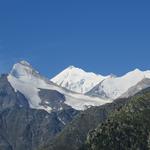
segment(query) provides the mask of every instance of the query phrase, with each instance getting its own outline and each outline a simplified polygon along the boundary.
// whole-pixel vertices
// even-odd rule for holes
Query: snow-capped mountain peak
[[[112,100],[122,96],[125,93],[131,93],[129,96],[133,94],[127,90],[131,89],[135,93],[139,90],[149,86],[150,81],[145,84],[145,79],[150,79],[150,70],[143,71],[136,69],[120,77],[116,77],[111,75],[107,76],[98,75],[91,72],[86,72],[79,68],[73,67],[75,66],[70,66],[63,71],[51,80],[47,79],[41,75],[26,61],[22,61],[15,64],[12,69],[8,77],[9,82],[15,90],[21,92],[28,100],[30,107],[36,109],[43,109],[49,112],[51,112],[55,106],[49,105],[49,102],[53,102],[53,98],[44,99],[40,97],[39,93],[44,90],[48,91],[46,92],[52,91],[51,96],[56,95],[57,92],[62,94],[64,97],[63,101],[66,105],[70,106],[75,109],[80,110],[84,110],[86,106],[97,106],[106,103],[110,102]],[[132,88],[137,85],[138,83],[138,88]],[[52,92],[56,90],[55,94]],[[61,104],[60,107],[61,109]]]
[[[70,66],[64,70],[53,78],[52,77],[51,81],[69,90],[80,93],[85,93],[92,89],[94,86],[103,80],[109,77],[110,76],[106,76],[98,75],[94,73],[90,72],[86,72],[83,70],[79,68],[72,66]]]
[[[40,76],[38,71],[37,71],[34,69],[33,68],[28,62],[23,60],[24,61],[20,61],[19,63],[14,64],[14,65],[10,73],[12,75],[17,78],[28,78],[32,76],[40,77],[38,76]]]
[[[31,66],[30,63],[24,60],[23,60],[19,62],[21,64],[27,66]]]
[[[108,98],[115,99],[120,97],[125,93],[131,88],[135,86],[142,81],[147,78],[149,78],[150,80],[150,71],[142,71],[138,69],[134,69],[136,70],[131,71],[120,77],[113,78],[109,78],[105,80],[101,83],[95,87],[90,91],[89,90],[88,95],[94,95],[99,96],[103,95],[107,97]]]
[[[66,69],[72,69],[77,68],[75,66],[71,65]]]
[[[20,62],[15,64],[12,69],[10,74],[7,76],[9,82],[16,92],[18,91],[24,95],[28,100],[29,104],[30,107],[36,109],[43,109],[49,112],[53,111],[53,107],[55,109],[52,105],[49,105],[49,102],[53,103],[54,99],[52,97],[49,99],[42,99],[39,94],[41,91],[46,90],[47,92],[51,91],[52,92],[51,95],[52,96],[56,95],[57,92],[62,94],[65,97],[64,104],[68,105],[77,110],[84,110],[85,108],[85,106],[95,106],[100,105],[111,101],[109,100],[104,100],[99,98],[95,98],[81,94],[78,94],[65,89],[62,87],[57,85],[40,75],[38,71],[37,71],[28,63],[24,61],[22,62],[23,61]],[[72,71],[80,72],[82,74],[83,72],[85,72],[80,69],[73,67],[69,67],[67,72]],[[61,106],[60,104],[60,108],[61,110]],[[44,93],[47,94],[49,93]]]
[[[46,111],[50,112],[51,108],[49,107],[43,107],[41,104],[40,106],[41,100],[38,94],[40,88],[43,89],[48,87],[48,84],[50,84],[50,81],[46,80],[44,77],[39,74],[39,72],[34,69],[29,63],[25,61],[21,61],[21,62],[14,64],[14,65],[9,75],[8,76],[8,80],[12,86],[15,90],[21,92],[28,100],[29,104],[31,108],[41,109],[45,109]]]

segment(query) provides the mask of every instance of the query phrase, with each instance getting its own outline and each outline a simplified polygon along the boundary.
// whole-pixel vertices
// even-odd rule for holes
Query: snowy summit
[[[106,76],[98,75],[94,73],[90,72],[86,72],[83,70],[79,68],[72,66],[70,66],[64,70],[53,78],[52,77],[51,81],[69,90],[80,93],[85,93],[92,89],[95,86],[100,82],[105,79],[111,76]]]

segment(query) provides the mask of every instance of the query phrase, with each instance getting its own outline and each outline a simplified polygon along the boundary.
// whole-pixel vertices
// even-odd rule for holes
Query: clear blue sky
[[[97,73],[106,74],[113,73],[119,75],[123,74],[126,72],[135,68],[139,68],[143,70],[150,69],[150,0],[79,0],[1,0],[0,3],[0,72],[8,72],[13,64],[19,60],[24,59],[28,61],[43,74],[47,76],[52,76],[62,70],[69,65],[73,65],[84,69],[88,71],[92,71]]]

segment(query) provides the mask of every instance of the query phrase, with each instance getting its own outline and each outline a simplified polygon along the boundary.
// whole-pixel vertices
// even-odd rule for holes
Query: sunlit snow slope
[[[31,108],[39,109],[43,109],[49,112],[53,111],[52,107],[51,107],[46,100],[46,104],[44,106],[38,92],[42,89],[54,90],[64,95],[65,99],[64,103],[69,106],[77,110],[83,110],[91,106],[98,106],[110,102],[115,99],[120,97],[126,93],[132,94],[133,90],[135,94],[137,90],[142,88],[150,86],[146,79],[150,79],[150,71],[141,71],[137,69],[128,73],[123,76],[119,77],[106,76],[106,77],[92,73],[88,73],[78,68],[72,67],[74,66],[69,67],[63,71],[51,80],[47,79],[42,76],[34,69],[32,67],[29,63],[25,61],[20,62],[15,64],[11,72],[8,76],[8,80],[12,86],[15,90],[21,92],[28,100],[29,104]],[[50,101],[54,101],[51,98]],[[139,85],[135,88],[133,87]],[[133,89],[130,91],[128,90]]]
[[[64,103],[68,105],[77,110],[83,110],[88,107],[102,105],[102,104],[110,102],[110,100],[104,100],[99,98],[95,98],[81,94],[75,93],[67,90],[53,83],[39,74],[39,72],[38,72],[34,69],[32,67],[29,63],[25,61],[21,61],[13,66],[13,68],[11,72],[8,76],[8,80],[12,86],[15,90],[21,92],[28,100],[30,107],[36,109],[43,109],[47,111],[47,112],[51,112],[52,110],[52,108],[47,105],[42,105],[41,102],[42,101],[39,96],[39,93],[40,89],[44,89],[55,90],[65,95],[65,101]]]
[[[139,69],[135,69],[135,70],[128,73],[123,76],[119,77],[111,78],[109,78],[105,80],[99,84],[90,91],[89,90],[88,95],[90,95],[101,96],[102,94],[106,96],[108,98],[114,99],[118,98],[128,91],[130,88],[135,86],[139,83],[145,79],[150,79],[150,71],[140,71]]]
[[[57,84],[69,90],[80,93],[85,93],[92,89],[95,86],[100,82],[105,79],[111,77],[109,76],[104,76],[95,74],[91,72],[85,72],[84,70],[77,68],[73,66],[70,66],[50,80]]]

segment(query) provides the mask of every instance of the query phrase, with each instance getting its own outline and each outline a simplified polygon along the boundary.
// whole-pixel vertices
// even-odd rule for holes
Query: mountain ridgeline
[[[40,150],[59,150],[63,149],[68,150],[138,150],[136,149],[143,150],[150,150],[150,119],[149,121],[150,113],[150,88],[148,88],[129,98],[125,99],[120,99],[116,100],[112,103],[103,105],[104,106],[94,107],[89,109],[81,113],[67,126],[51,141],[48,142],[51,144],[48,144]]]
[[[62,130],[53,140],[49,141],[49,144],[45,145],[43,149],[40,150],[61,150],[61,148],[67,150],[77,150],[83,146],[86,140],[88,132],[91,130],[94,130],[99,124],[103,122],[108,118],[109,114],[117,109],[119,109],[127,103],[130,99],[118,99],[111,103],[106,104],[101,106],[93,107],[90,108],[80,113]]]
[[[149,137],[149,117],[150,71],[141,71],[136,69],[120,77],[110,75],[106,76],[98,75],[90,72],[86,72],[81,69],[71,66],[66,69],[51,79],[46,78],[37,71],[26,61],[22,61],[15,64],[9,74],[2,74],[0,77],[0,150],[81,150],[120,149],[124,150],[128,149],[135,150],[133,149],[147,150],[150,144]],[[121,144],[117,144],[117,142],[125,144],[124,149]]]
[[[117,149],[124,150],[149,150],[150,148],[150,96],[150,88],[147,89],[142,91],[136,95],[132,97],[128,103],[120,109],[113,112],[104,123],[102,123],[94,130],[89,133],[87,139],[85,147],[81,148],[84,150],[119,150]]]
[[[7,75],[2,75],[0,78],[0,140],[0,149],[3,150],[36,150],[48,140],[52,139],[56,134],[62,130],[67,122],[70,122],[74,116],[79,112],[69,107],[67,107],[64,109],[56,112],[48,113],[47,111],[43,110],[35,109],[31,109],[29,106],[28,100],[25,98],[23,94],[19,92],[15,92],[15,91],[11,86],[7,79]],[[53,96],[57,94],[56,93],[55,90],[53,95]],[[51,90],[50,93],[52,92]]]

